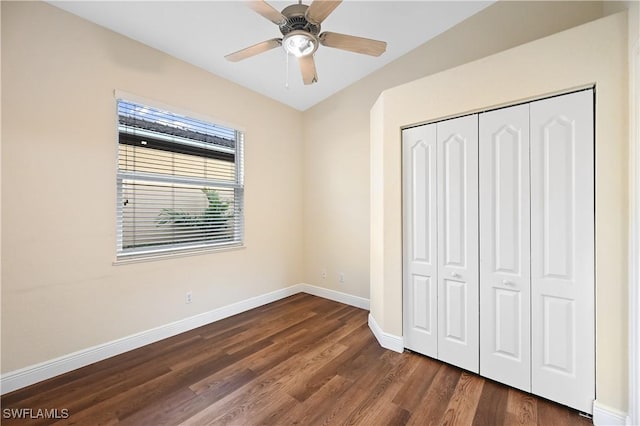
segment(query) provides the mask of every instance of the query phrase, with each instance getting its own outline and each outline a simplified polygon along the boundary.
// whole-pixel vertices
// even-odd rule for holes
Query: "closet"
[[[495,110],[432,123],[403,130],[403,314],[405,347],[509,385],[590,413],[595,395],[594,150],[593,116],[594,92],[590,89]]]

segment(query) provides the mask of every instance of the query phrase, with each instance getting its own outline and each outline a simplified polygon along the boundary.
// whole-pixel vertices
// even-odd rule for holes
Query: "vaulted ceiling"
[[[322,31],[330,31],[387,41],[387,51],[378,58],[321,46],[315,54],[318,83],[304,86],[296,59],[287,56],[281,47],[236,63],[225,60],[225,55],[262,41],[282,36],[276,25],[254,12],[242,1],[50,1],[51,4],[255,91],[300,110],[305,110],[378,69],[490,5],[494,1],[364,1],[348,0],[342,2],[322,24]],[[279,10],[295,2],[272,1],[268,3]]]

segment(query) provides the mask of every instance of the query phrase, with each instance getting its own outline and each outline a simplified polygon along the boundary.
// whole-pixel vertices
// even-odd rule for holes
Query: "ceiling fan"
[[[318,81],[315,63],[313,55],[320,45],[372,56],[379,56],[386,51],[386,42],[332,32],[326,32],[320,33],[322,23],[342,1],[338,0],[313,0],[309,6],[302,4],[301,0],[296,4],[288,6],[280,12],[263,0],[248,2],[251,9],[272,22],[278,25],[283,37],[270,39],[225,56],[227,60],[234,62],[240,61],[283,45],[286,51],[298,58],[304,84],[309,85]]]

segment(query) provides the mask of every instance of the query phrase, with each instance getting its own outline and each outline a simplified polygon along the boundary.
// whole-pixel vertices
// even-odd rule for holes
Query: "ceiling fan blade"
[[[317,24],[321,24],[332,12],[335,8],[339,6],[342,0],[314,0],[310,5],[306,11],[305,16],[307,20]]]
[[[303,79],[304,85],[309,85],[317,82],[318,81],[315,63],[313,55],[309,55],[307,56],[303,56],[298,59]]]
[[[257,13],[269,20],[277,25],[280,25],[286,22],[286,17],[277,10],[263,0],[259,1],[249,1],[249,7]]]
[[[325,32],[319,35],[320,43],[325,46],[373,56],[379,56],[386,51],[387,42],[375,40],[338,33],[329,32]]]
[[[270,39],[227,55],[224,58],[232,62],[237,62],[248,58],[267,51],[282,45],[282,39],[278,38]]]

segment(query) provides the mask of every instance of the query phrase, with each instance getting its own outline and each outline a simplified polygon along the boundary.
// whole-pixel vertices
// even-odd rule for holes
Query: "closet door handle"
[[[456,273],[457,272],[452,272],[451,275],[451,277],[455,278],[459,278],[461,277],[460,274]]]
[[[512,286],[516,284],[512,281],[506,280],[507,279],[503,280],[502,279],[502,283],[503,285],[507,285]]]

